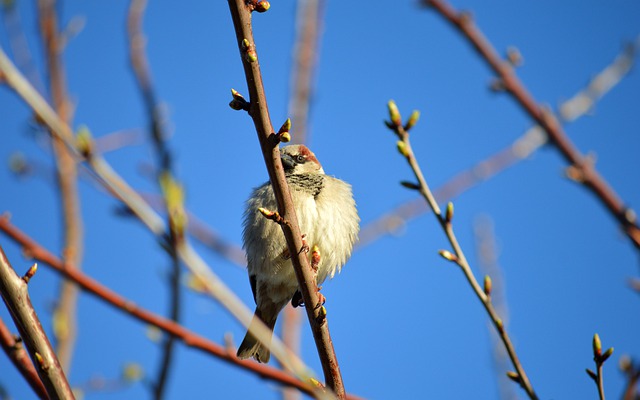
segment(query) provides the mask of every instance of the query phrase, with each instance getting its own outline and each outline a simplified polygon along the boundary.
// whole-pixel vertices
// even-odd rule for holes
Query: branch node
[[[75,140],[75,144],[76,148],[81,155],[87,159],[90,159],[94,153],[95,146],[93,137],[88,127],[83,125],[79,129],[76,135]]]
[[[404,130],[408,132],[411,128],[415,126],[418,121],[420,116],[420,112],[418,110],[414,110],[405,124],[404,129]]]
[[[483,288],[484,292],[488,299],[490,298],[492,290],[492,281],[489,275],[485,275],[484,280],[484,286]]]
[[[318,269],[321,258],[321,254],[318,246],[314,245],[312,249],[311,263],[311,267],[313,271],[317,274]]]
[[[45,364],[45,361],[41,354],[38,352],[34,352],[35,357],[38,365],[41,369],[45,371],[48,370],[49,366]]]
[[[258,210],[264,217],[273,221],[279,224],[279,225],[283,225],[283,224],[287,225],[290,223],[280,216],[280,214],[276,211],[272,211],[262,207],[261,206]]]
[[[420,190],[420,188],[419,184],[413,182],[405,181],[401,181],[400,184],[404,187],[413,190]]]
[[[327,312],[326,307],[322,306],[320,306],[320,307],[317,318],[316,319],[317,323],[321,325],[325,323],[326,321]]]
[[[524,59],[521,53],[517,47],[513,46],[509,46],[506,51],[506,60],[514,67],[519,67],[523,65],[524,63]]]
[[[507,377],[513,381],[519,384],[521,384],[521,380],[520,376],[517,372],[513,371],[508,371],[506,374]]]
[[[392,129],[403,126],[402,125],[402,119],[400,113],[396,104],[393,100],[389,100],[387,104],[390,118],[393,128]]]
[[[257,54],[255,50],[255,46],[249,42],[249,40],[245,38],[242,42],[242,48],[244,52],[244,58],[246,62],[252,63],[257,61]]]
[[[37,263],[34,263],[28,270],[22,278],[23,281],[27,284],[29,283],[30,279],[34,276],[37,271],[38,265],[37,267]]]
[[[448,202],[445,212],[445,222],[448,224],[450,224],[452,220],[454,213],[454,206],[452,202]]]
[[[288,118],[287,119],[283,124],[278,131],[276,135],[276,139],[278,142],[282,142],[286,143],[290,141],[291,139],[290,131],[291,127],[291,120],[292,119]]]
[[[439,252],[440,256],[449,261],[457,263],[459,259],[458,258],[456,255],[447,250],[440,250]]]
[[[250,107],[250,103],[246,101],[244,97],[238,92],[234,89],[232,87],[231,91],[232,95],[233,98],[229,104],[230,107],[235,110],[240,110],[249,111]]]

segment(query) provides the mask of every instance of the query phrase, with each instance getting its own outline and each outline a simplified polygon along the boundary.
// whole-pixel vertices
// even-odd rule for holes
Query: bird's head
[[[323,169],[313,152],[311,152],[305,145],[291,145],[280,148],[280,150],[282,163],[286,174],[297,174],[312,173],[325,174]]]

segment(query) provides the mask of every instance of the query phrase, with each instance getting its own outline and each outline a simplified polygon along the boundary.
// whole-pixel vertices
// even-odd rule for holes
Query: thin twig
[[[26,279],[19,277],[11,266],[1,246],[0,247],[0,293],[10,313],[26,347],[29,352],[32,361],[49,397],[53,399],[73,399],[74,397],[63,370],[40,323],[29,297]],[[35,266],[30,269],[31,275],[35,270]]]
[[[515,351],[514,347],[502,321],[491,302],[490,294],[490,285],[482,288],[475,277],[454,232],[452,223],[453,213],[453,204],[449,203],[444,213],[441,210],[425,179],[411,147],[408,131],[414,126],[418,119],[419,114],[415,110],[405,125],[402,124],[400,114],[394,102],[390,100],[389,105],[390,121],[386,124],[397,136],[399,140],[397,144],[399,152],[404,156],[413,172],[418,183],[405,183],[408,187],[418,190],[429,206],[445,234],[453,250],[453,254],[445,250],[441,250],[441,255],[448,260],[457,264],[460,268],[474,292],[484,307],[501,339],[508,353],[516,372],[508,375],[519,384],[531,399],[538,399]]]
[[[280,225],[284,233],[301,294],[303,298],[308,318],[323,369],[326,385],[342,400],[345,395],[345,389],[330,334],[324,306],[316,307],[320,304],[316,280],[305,251],[301,251],[304,246],[294,206],[281,162],[279,148],[272,138],[274,131],[269,114],[252,29],[250,4],[242,0],[228,0],[244,71],[250,96],[250,107],[248,111],[254,123],[267,169],[277,202],[279,214],[289,223]]]
[[[594,381],[597,387],[600,400],[605,400],[604,386],[603,375],[603,365],[612,354],[613,352],[613,348],[610,348],[603,353],[602,350],[601,341],[599,335],[596,333],[593,338],[592,345],[593,353],[594,357],[594,361],[596,365],[596,373],[589,369],[586,369],[586,372],[590,378]]]
[[[438,202],[452,200],[464,192],[481,183],[488,180],[508,168],[524,160],[548,142],[545,132],[539,125],[530,128],[509,146],[478,162],[470,168],[459,173],[438,188],[434,189],[434,196]],[[558,107],[560,120],[565,123],[570,123],[587,114],[601,98],[605,95],[627,75],[640,48],[640,37],[625,47],[612,63],[608,65],[591,79],[585,88],[581,90]],[[428,207],[420,197],[406,202],[400,205],[364,226],[360,232],[357,247],[363,247],[373,242],[383,235],[395,232],[398,228],[427,211]]]
[[[511,64],[500,57],[496,50],[474,23],[471,17],[466,13],[461,13],[456,10],[444,0],[423,0],[424,5],[429,6],[450,23],[467,39],[481,57],[499,77],[501,85],[532,119],[545,130],[550,143],[560,152],[574,172],[574,179],[595,195],[610,213],[620,224],[633,245],[640,251],[640,228],[637,224],[635,213],[622,202],[618,195],[600,175],[596,170],[592,160],[580,152],[567,136],[557,118],[547,109],[539,105],[527,89],[517,77]]]
[[[163,238],[166,233],[163,221],[135,190],[130,187],[111,167],[102,157],[91,152],[93,145],[88,131],[77,136],[78,144],[65,140],[63,132],[71,132],[71,128],[60,120],[48,104],[20,73],[0,47],[0,72],[4,74],[5,81],[34,111],[43,122],[50,128],[52,133],[63,140],[72,154],[79,159],[85,159],[87,165],[98,181],[109,193],[119,200],[158,238]],[[182,241],[177,249],[178,255],[181,260],[200,281],[204,290],[223,305],[247,330],[254,314],[246,307],[234,292],[229,289],[193,249],[188,242]],[[312,371],[296,356],[287,351],[277,336],[272,338],[270,348],[272,354],[301,380],[312,379]],[[252,333],[260,340],[266,342],[273,334],[264,324],[252,324]]]
[[[80,268],[81,264],[83,245],[83,229],[81,215],[80,202],[77,185],[77,170],[76,161],[67,150],[65,144],[53,134],[52,141],[57,166],[56,170],[61,202],[61,210],[63,222],[63,257],[69,264]],[[61,58],[60,34],[58,28],[58,19],[55,0],[38,0],[40,28],[46,55],[52,103],[60,120],[68,123],[71,118],[70,106],[67,94],[65,74]],[[56,351],[62,367],[69,374],[77,335],[77,287],[64,280],[61,283],[59,298],[54,311],[54,333],[56,341]],[[72,140],[70,135],[65,139]]]
[[[167,333],[176,337],[188,346],[214,356],[230,364],[246,370],[266,379],[294,387],[312,396],[317,396],[317,388],[307,380],[301,380],[288,373],[266,365],[247,360],[239,360],[235,355],[235,349],[230,350],[203,337],[168,319],[158,315],[138,306],[131,300],[125,298],[76,269],[66,269],[62,260],[43,247],[12,224],[6,215],[0,217],[0,230],[24,249],[30,256],[46,265],[50,266],[53,270],[78,285],[81,289],[107,303],[119,311],[124,312],[145,323],[156,327]],[[359,399],[359,397],[349,395],[348,398]]]
[[[14,365],[35,393],[40,399],[48,399],[47,392],[33,364],[29,358],[27,353],[22,345],[21,340],[17,339],[11,333],[0,317],[0,345]]]
[[[150,136],[158,161],[158,168],[157,181],[165,196],[165,209],[171,204],[175,208],[168,211],[168,236],[165,247],[171,259],[171,273],[169,285],[170,309],[169,315],[171,320],[179,323],[180,317],[181,294],[180,275],[180,264],[177,253],[178,242],[184,239],[184,224],[177,219],[183,219],[185,214],[180,194],[180,203],[172,202],[169,198],[169,190],[164,190],[168,179],[173,183],[173,157],[166,143],[162,119],[152,81],[145,50],[146,39],[142,32],[142,22],[146,6],[146,0],[131,0],[128,15],[127,24],[131,65],[143,99],[148,119]],[[175,337],[169,334],[164,341],[163,354],[158,373],[153,389],[155,400],[164,398],[175,347]]]

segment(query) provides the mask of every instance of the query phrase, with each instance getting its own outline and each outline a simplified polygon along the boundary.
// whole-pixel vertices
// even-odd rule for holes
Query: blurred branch
[[[180,339],[185,345],[212,355],[230,364],[246,370],[266,379],[294,387],[312,396],[317,395],[317,387],[305,380],[301,380],[288,373],[266,365],[247,360],[239,360],[235,355],[235,350],[226,348],[196,334],[173,321],[150,312],[138,306],[133,301],[123,297],[77,270],[65,268],[64,262],[25,234],[12,224],[6,215],[0,217],[0,230],[22,247],[25,253],[37,260],[49,266],[56,272],[71,280],[82,289],[101,300],[147,324],[154,326]],[[357,400],[356,396],[347,397]]]
[[[293,141],[299,143],[309,143],[309,114],[314,89],[313,85],[319,56],[319,39],[323,16],[324,0],[297,0],[296,37],[291,78],[291,89],[289,103],[289,111],[294,129]]]
[[[283,312],[282,325],[281,329],[283,342],[287,348],[295,354],[300,354],[301,324],[302,320],[299,313],[288,303]],[[298,400],[300,397],[300,392],[284,386],[282,390],[283,396],[283,400]]]
[[[625,375],[627,380],[624,391],[623,390],[622,400],[637,400],[640,398],[640,394],[638,391],[638,384],[640,380],[640,367],[634,363],[634,362],[628,355],[623,355],[619,361],[619,365],[620,369]]]
[[[486,216],[478,217],[474,223],[474,232],[478,257],[478,262],[480,269],[484,275],[489,276],[491,280],[491,299],[497,314],[501,316],[504,327],[508,326],[509,315],[502,270],[498,262],[498,254],[492,218]],[[499,397],[503,400],[516,400],[517,396],[512,385],[505,374],[509,369],[510,358],[504,347],[500,345],[500,338],[492,328],[489,332],[491,343],[495,371],[497,374],[497,382]]]
[[[74,397],[62,368],[40,323],[29,297],[27,285],[29,280],[35,272],[36,268],[35,263],[24,276],[18,277],[10,264],[1,246],[0,247],[0,293],[11,315],[23,341],[29,352],[34,365],[50,399],[73,399]]]
[[[424,4],[430,7],[459,30],[500,79],[500,85],[546,133],[549,141],[562,155],[569,164],[572,178],[594,194],[611,214],[620,224],[635,247],[640,251],[640,228],[637,224],[635,212],[626,206],[619,197],[596,170],[593,162],[589,157],[582,155],[566,134],[557,118],[547,109],[539,105],[517,77],[511,63],[502,59],[491,44],[477,27],[468,13],[461,13],[454,9],[444,0],[423,0]]]
[[[170,307],[169,315],[171,320],[179,323],[180,317],[181,294],[180,275],[180,264],[177,253],[179,242],[183,240],[186,220],[183,204],[183,195],[173,179],[173,165],[171,152],[166,144],[163,123],[152,82],[145,50],[146,39],[142,32],[142,22],[146,6],[146,0],[131,0],[128,15],[127,24],[131,65],[142,96],[148,118],[150,136],[158,161],[158,171],[157,180],[160,187],[165,196],[165,206],[168,212],[168,230],[169,234],[164,247],[171,258],[171,264],[172,268],[169,287]],[[163,399],[174,354],[175,336],[169,335],[165,340],[162,359],[158,373],[158,378],[154,385],[154,398]],[[169,185],[175,190],[167,190]],[[175,194],[172,199],[170,194]]]
[[[491,178],[528,157],[548,142],[545,132],[538,124],[529,129],[509,146],[479,162],[470,168],[459,173],[443,185],[434,190],[434,196],[438,202],[451,200],[473,187]],[[614,61],[592,78],[586,87],[559,106],[559,118],[566,123],[572,122],[588,113],[602,97],[616,85],[628,74],[640,47],[640,37],[636,41],[627,45]],[[380,236],[394,232],[408,221],[421,215],[429,209],[421,198],[417,198],[404,203],[363,227],[360,233],[358,247],[363,247],[377,240]]]
[[[80,268],[83,249],[83,231],[79,198],[77,184],[77,171],[76,162],[72,156],[66,149],[64,143],[53,134],[52,141],[56,163],[57,179],[61,202],[63,225],[63,257],[68,264]],[[61,59],[62,53],[55,0],[38,0],[40,30],[44,45],[47,63],[50,88],[53,106],[61,121],[68,123],[71,118],[70,106],[67,94],[64,70]],[[77,332],[77,288],[69,282],[62,280],[60,290],[60,295],[54,311],[54,334],[56,341],[56,351],[63,369],[69,374],[76,340]],[[66,139],[70,141],[73,137],[69,134]]]
[[[23,346],[20,338],[14,337],[0,317],[0,345],[3,349],[16,368],[25,379],[37,396],[41,399],[48,399],[47,392]]]
[[[345,391],[336,354],[334,350],[329,330],[325,307],[320,304],[316,280],[305,251],[303,241],[293,203],[281,162],[277,136],[274,132],[268,110],[252,29],[251,11],[264,6],[266,2],[247,2],[243,0],[228,0],[242,62],[250,95],[248,112],[254,123],[265,163],[267,168],[278,206],[278,213],[286,223],[280,224],[285,236],[293,267],[304,302],[308,318],[323,369],[326,384],[340,400],[345,397]]]
[[[94,147],[90,134],[86,129],[79,132],[74,143],[65,139],[67,133],[71,134],[71,128],[57,117],[56,113],[19,72],[0,47],[0,72],[4,75],[5,81],[34,111],[43,122],[50,128],[52,133],[63,140],[71,153],[78,159],[84,159],[88,168],[95,176],[98,182],[112,195],[119,200],[158,238],[164,238],[166,233],[163,221],[157,214],[111,167],[104,159],[92,151]],[[218,277],[186,241],[182,241],[177,248],[178,255],[181,260],[200,281],[204,290],[221,304],[248,330],[253,314],[241,301]],[[301,380],[311,379],[311,370],[299,358],[287,351],[278,338],[274,336],[270,348],[272,354]],[[270,330],[263,325],[252,324],[254,336],[265,341],[272,336]]]
[[[474,275],[454,232],[452,223],[453,213],[453,204],[449,202],[443,214],[425,179],[411,147],[408,131],[416,124],[420,114],[415,110],[404,125],[397,107],[393,101],[389,101],[388,106],[391,120],[386,122],[388,128],[394,132],[398,138],[397,147],[399,152],[404,156],[419,183],[403,182],[403,186],[418,191],[426,201],[443,230],[454,252],[453,254],[446,250],[439,251],[442,257],[458,265],[478,298],[484,307],[503,343],[508,353],[516,372],[511,372],[507,375],[522,387],[530,398],[534,400],[538,398],[523,368],[502,320],[496,311],[490,297],[491,289],[491,281],[489,277],[485,277],[484,290],[480,285]]]

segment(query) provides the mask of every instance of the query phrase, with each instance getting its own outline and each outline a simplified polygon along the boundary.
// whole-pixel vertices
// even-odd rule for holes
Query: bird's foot
[[[304,303],[302,295],[300,291],[298,289],[294,294],[291,301],[291,305],[295,308],[304,306]]]

